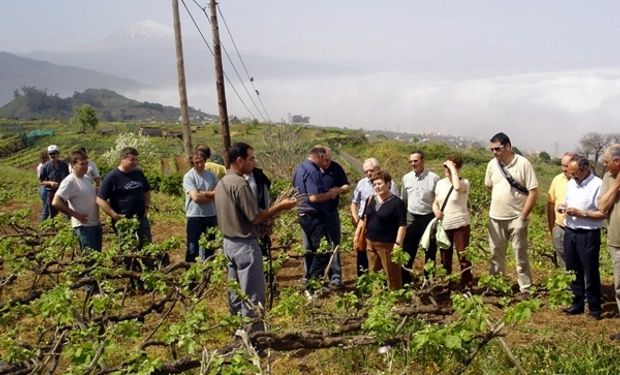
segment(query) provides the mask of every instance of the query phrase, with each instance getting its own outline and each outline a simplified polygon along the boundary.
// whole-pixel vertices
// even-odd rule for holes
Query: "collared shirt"
[[[406,174],[403,178],[403,189],[401,193],[401,198],[407,205],[407,209],[410,213],[418,215],[424,215],[432,213],[432,204],[435,198],[435,192],[436,184],[439,178],[436,174],[426,169],[419,175],[417,175],[414,170]]]
[[[326,189],[328,190],[335,187],[341,187],[344,185],[348,185],[349,183],[348,179],[344,170],[336,161],[332,161],[327,169],[321,172],[321,180]],[[324,202],[328,212],[337,211],[339,202],[339,195],[335,198]]]
[[[328,190],[324,185],[321,178],[321,171],[318,165],[310,160],[307,159],[296,168],[293,178],[293,186],[298,189],[298,192],[302,194],[307,194],[308,197],[297,206],[298,212],[305,212],[326,214],[328,207],[322,203],[312,203],[308,200],[310,196],[327,192]]]
[[[586,211],[594,211],[598,210],[598,200],[601,192],[602,180],[591,172],[590,175],[578,184],[575,179],[571,179],[568,183],[567,187],[566,202],[567,207],[571,207]],[[574,229],[587,229],[589,230],[602,228],[603,219],[596,219],[579,217],[567,215],[565,223],[567,227]]]
[[[549,198],[549,203],[554,203],[555,217],[555,224],[558,225],[563,226],[565,221],[565,214],[558,212],[558,207],[566,201],[566,194],[568,179],[563,172],[554,177],[551,184],[548,192]]]
[[[368,177],[365,177],[357,183],[356,187],[354,191],[352,199],[352,203],[355,203],[359,205],[358,215],[361,217],[363,213],[366,204],[367,198],[376,194],[372,183]],[[392,181],[390,184],[390,190],[394,195],[399,196],[398,188],[397,188],[395,183]]]
[[[527,199],[526,195],[510,185],[501,169],[497,158],[493,158],[488,163],[485,176],[485,185],[491,189],[491,201],[489,215],[492,219],[499,220],[511,220],[517,218],[521,213]],[[518,154],[514,154],[514,158],[505,168],[515,180],[517,182],[526,187],[528,191],[538,187],[538,183],[533,166],[526,158]]]

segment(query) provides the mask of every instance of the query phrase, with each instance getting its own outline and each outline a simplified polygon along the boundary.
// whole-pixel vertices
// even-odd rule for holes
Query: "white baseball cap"
[[[48,154],[56,152],[59,152],[59,149],[57,145],[51,144],[53,145],[48,146],[47,150]]]

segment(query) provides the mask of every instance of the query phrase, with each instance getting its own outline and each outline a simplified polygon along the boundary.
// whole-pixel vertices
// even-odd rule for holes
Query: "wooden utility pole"
[[[219,112],[223,137],[224,153],[226,156],[231,146],[231,141],[225,92],[225,87],[222,62],[221,50],[218,24],[217,17],[216,0],[210,0],[211,21],[213,38],[214,62],[216,78],[216,84]],[[226,167],[229,167],[229,161],[226,159]]]
[[[180,109],[183,128],[183,141],[185,154],[189,157],[192,153],[191,128],[189,119],[187,94],[184,68],[184,64],[182,43],[180,22],[179,13],[178,0],[172,0],[174,27],[175,38],[176,56],[178,79],[178,85],[180,101]]]

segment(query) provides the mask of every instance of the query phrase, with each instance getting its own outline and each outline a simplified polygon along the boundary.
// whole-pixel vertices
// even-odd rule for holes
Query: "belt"
[[[565,229],[572,232],[581,233],[585,233],[597,231],[600,231],[600,228],[591,229],[579,228],[573,228],[566,226]]]
[[[419,218],[426,217],[430,215],[434,215],[433,213],[423,214],[416,214],[409,212],[414,218]]]

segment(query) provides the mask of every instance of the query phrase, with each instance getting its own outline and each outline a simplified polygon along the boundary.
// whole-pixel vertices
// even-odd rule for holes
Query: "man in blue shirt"
[[[306,275],[308,280],[321,280],[330,257],[330,253],[317,253],[322,237],[329,240],[327,228],[327,217],[329,206],[324,203],[339,196],[339,188],[329,189],[325,186],[321,177],[322,169],[327,169],[332,161],[327,149],[321,145],[312,147],[307,159],[296,168],[293,178],[293,185],[300,193],[308,196],[298,206],[299,221],[306,240],[305,245],[306,249],[305,262],[307,269]],[[310,294],[314,290],[309,290]]]

